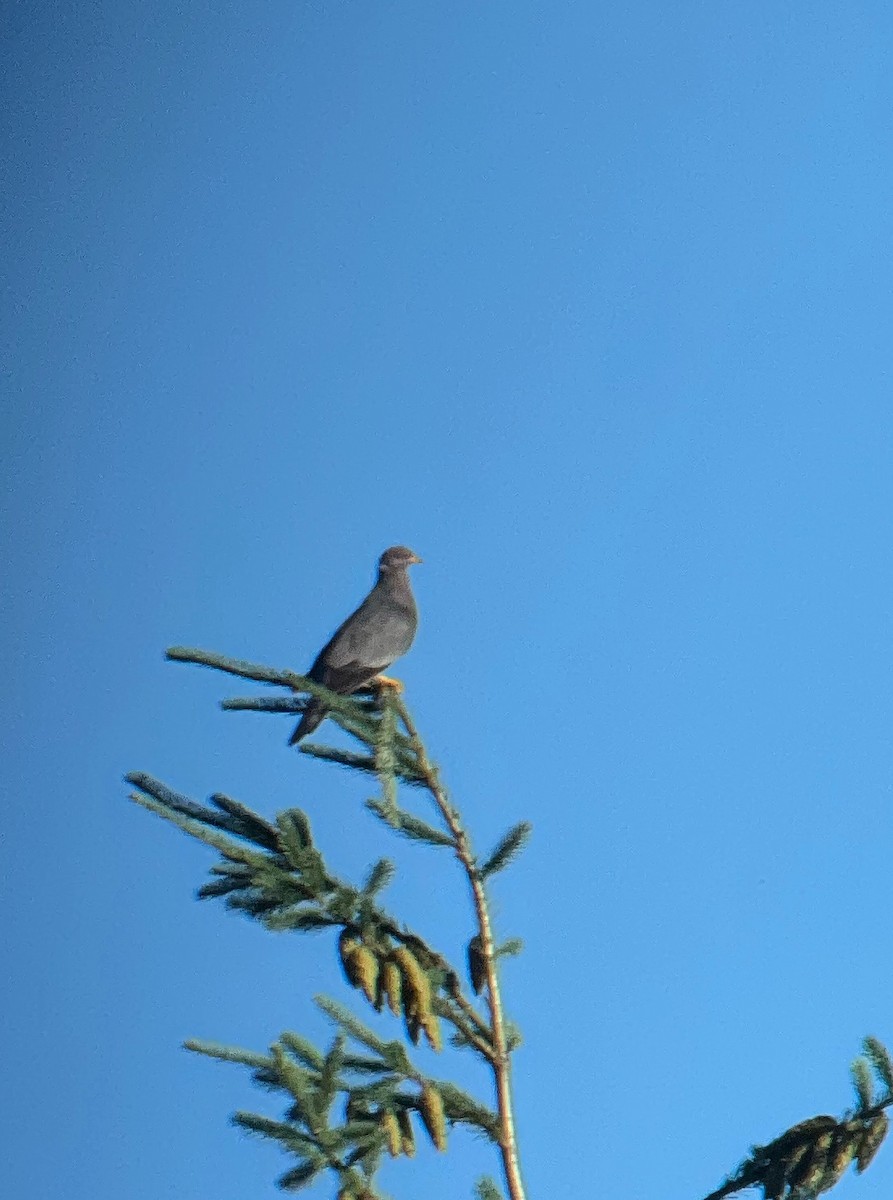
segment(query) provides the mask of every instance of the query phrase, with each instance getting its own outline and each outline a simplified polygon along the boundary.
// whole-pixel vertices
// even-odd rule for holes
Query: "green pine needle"
[[[503,869],[513,861],[525,846],[532,832],[531,822],[523,821],[511,828],[500,841],[492,852],[489,857],[479,869],[479,876],[483,879]]]
[[[395,742],[397,730],[396,713],[393,707],[385,697],[379,720],[375,745],[375,766],[382,788],[382,802],[386,809],[395,810],[397,806],[397,795]]]
[[[275,1060],[267,1055],[243,1049],[197,1039],[188,1039],[183,1044],[183,1049],[222,1061],[246,1066],[256,1069],[275,1069]]]
[[[227,697],[220,701],[220,708],[224,711],[253,711],[267,713],[297,715],[303,713],[307,706],[307,701],[296,696],[253,696],[249,697]]]
[[[313,999],[319,1008],[347,1033],[370,1049],[386,1058],[387,1054],[387,1044],[357,1018],[345,1007],[330,997],[324,996],[318,996]]]
[[[396,870],[394,863],[385,857],[375,863],[369,873],[362,889],[363,895],[370,898],[375,896],[388,885],[393,878]]]
[[[313,1074],[302,1067],[290,1056],[286,1052],[282,1045],[277,1043],[272,1048],[277,1072],[284,1087],[290,1092],[305,1120],[309,1119],[311,1113],[315,1111],[313,1093],[316,1081]]]
[[[864,1057],[858,1056],[851,1065],[851,1073],[853,1085],[857,1095],[857,1111],[863,1111],[871,1108],[874,1102],[872,1076],[868,1061]]]
[[[300,752],[306,755],[363,771],[373,776],[376,772],[375,759],[370,755],[359,754],[355,752],[327,746],[312,742],[301,742],[298,748]]]
[[[309,831],[309,823],[305,815],[298,810],[290,810],[277,815],[276,845],[289,864],[296,869],[300,870],[305,853],[312,844],[306,835]]]
[[[505,1022],[506,1047],[509,1052],[513,1052],[519,1048],[523,1042],[523,1037],[519,1028],[515,1023],[509,1020]]]
[[[391,1072],[386,1077],[364,1084],[358,1084],[350,1088],[350,1098],[353,1103],[378,1107],[393,1108],[398,1102],[398,1087],[403,1080]],[[381,1069],[388,1070],[385,1065],[381,1063]],[[347,1069],[348,1057],[345,1061],[345,1068]]]
[[[371,1118],[367,1119],[354,1119],[332,1131],[331,1147],[338,1153],[343,1153],[353,1147],[361,1144],[365,1150],[372,1143],[377,1142],[380,1136],[377,1121]]]
[[[326,1166],[326,1159],[320,1155],[315,1158],[309,1158],[303,1163],[280,1176],[276,1185],[283,1191],[297,1191],[302,1189],[314,1180],[315,1176]]]
[[[244,913],[265,923],[272,913],[281,907],[278,900],[260,889],[252,887],[230,895],[226,901],[227,907]]]
[[[343,730],[371,749],[375,746],[378,733],[378,721],[377,716],[362,708],[351,700],[349,710],[330,714]]]
[[[222,897],[246,887],[246,880],[230,877],[215,880],[205,884],[197,890],[196,895],[198,899],[204,899]]]
[[[215,793],[210,798],[211,802],[219,809],[232,817],[244,827],[246,836],[268,849],[275,850],[277,845],[277,829],[258,814],[240,802],[222,793]]]
[[[375,756],[312,742],[302,742],[298,748],[300,752],[309,756],[357,770],[369,775],[379,777]],[[417,786],[423,782],[417,769],[404,752],[399,752],[394,765],[394,775],[408,785]]]
[[[316,932],[341,923],[317,909],[289,907],[279,911],[271,912],[264,917],[264,926],[274,932],[293,930],[300,932]]]
[[[215,848],[227,858],[253,866],[262,864],[267,860],[264,854],[252,851],[243,845],[206,826],[204,817],[190,817],[151,795],[135,792],[130,795],[131,800],[173,824],[191,836]]]
[[[366,801],[366,808],[386,824],[409,839],[424,842],[431,845],[454,847],[454,841],[451,835],[432,826],[399,808],[391,809],[378,799],[374,798]]]
[[[345,1071],[362,1075],[379,1074],[391,1071],[389,1066],[382,1059],[365,1056],[349,1054],[345,1056],[344,1067]]]
[[[321,1110],[327,1111],[334,1099],[340,1087],[340,1072],[343,1066],[346,1040],[344,1034],[339,1034],[335,1039],[329,1051],[325,1057],[318,1085],[318,1094]]]
[[[498,946],[495,950],[496,957],[511,957],[519,955],[522,953],[524,946],[523,940],[519,938],[512,938]]]
[[[297,1033],[286,1031],[280,1035],[280,1044],[305,1067],[311,1070],[321,1071],[324,1065],[325,1057],[322,1052],[307,1039]]]
[[[274,1139],[293,1152],[302,1154],[316,1149],[315,1141],[291,1124],[274,1120],[260,1114],[239,1111],[233,1114],[232,1123],[250,1132]]]
[[[500,1128],[498,1115],[466,1092],[451,1083],[439,1081],[437,1086],[443,1100],[447,1117],[453,1122],[469,1124],[481,1129],[494,1141],[498,1141]]]
[[[893,1096],[893,1061],[885,1046],[876,1038],[869,1036],[863,1040],[863,1050],[870,1061],[877,1075],[886,1088],[888,1095]]]

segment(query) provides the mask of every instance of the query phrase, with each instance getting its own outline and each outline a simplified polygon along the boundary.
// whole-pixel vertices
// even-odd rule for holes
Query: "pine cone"
[[[402,1147],[402,1139],[399,1124],[396,1116],[391,1109],[383,1109],[380,1116],[380,1125],[385,1135],[389,1153],[392,1158],[399,1157]]]
[[[475,935],[469,942],[467,950],[468,971],[472,988],[476,995],[481,993],[487,981],[486,963],[483,953],[480,935]]]
[[[402,988],[402,978],[399,966],[392,955],[389,955],[381,966],[379,976],[378,986],[380,1001],[386,1001],[390,1010],[395,1016],[399,1016],[401,1012]]]
[[[875,1156],[889,1129],[889,1121],[885,1113],[881,1112],[871,1122],[863,1134],[857,1152],[857,1160],[856,1171],[860,1174],[866,1170]]]
[[[345,929],[339,937],[339,955],[345,975],[352,986],[362,991],[371,1004],[375,1002],[379,965],[378,960],[374,952],[352,933]]]
[[[400,970],[402,977],[402,1000],[403,1010],[408,1019],[416,1015],[420,1020],[431,1013],[431,987],[429,978],[411,951],[402,945],[395,950],[393,958]]]
[[[418,1104],[418,1108],[424,1124],[435,1147],[442,1152],[446,1150],[446,1121],[443,1102],[439,1091],[427,1082],[422,1089]]]
[[[854,1136],[852,1129],[844,1125],[835,1135],[828,1156],[826,1170],[821,1183],[821,1190],[828,1190],[838,1183],[854,1158],[857,1147],[858,1135]]]
[[[414,1131],[412,1125],[410,1114],[406,1109],[400,1109],[397,1114],[397,1118],[402,1140],[402,1150],[404,1155],[411,1158],[414,1157],[416,1149]]]
[[[443,1044],[441,1026],[439,1017],[436,1014],[432,1013],[420,1018],[421,1026],[432,1049],[438,1052],[442,1052]]]

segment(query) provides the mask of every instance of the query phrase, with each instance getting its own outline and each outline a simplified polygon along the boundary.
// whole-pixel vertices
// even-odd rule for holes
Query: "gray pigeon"
[[[418,615],[408,576],[408,567],[423,561],[406,546],[394,546],[380,556],[377,582],[359,608],[342,624],[319,654],[307,674],[308,678],[342,695],[349,695],[367,685],[409,649],[416,634]],[[316,729],[325,718],[327,710],[323,701],[311,698],[288,744],[293,745]]]

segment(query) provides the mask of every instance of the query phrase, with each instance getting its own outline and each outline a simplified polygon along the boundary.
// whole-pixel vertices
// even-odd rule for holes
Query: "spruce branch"
[[[430,825],[406,811],[396,808],[392,809],[376,797],[365,802],[368,810],[393,829],[409,839],[428,843],[429,845],[454,847],[454,840],[449,834]],[[423,784],[424,780],[416,779],[412,781]]]
[[[410,840],[449,849],[457,856],[468,881],[476,917],[488,1020],[478,1011],[452,964],[418,933],[395,920],[377,901],[394,869],[386,858],[373,865],[358,887],[332,874],[313,842],[307,815],[297,808],[278,815],[275,824],[222,792],[212,795],[209,806],[200,805],[143,772],[128,777],[134,800],[220,852],[222,861],[211,866],[211,879],[198,891],[201,898],[217,897],[274,930],[340,929],[338,948],[347,979],[379,1013],[386,1007],[405,1021],[405,1039],[386,1039],[338,1001],[318,996],[317,1004],[339,1028],[337,1038],[325,1054],[299,1034],[284,1033],[266,1056],[196,1040],[187,1044],[194,1052],[251,1067],[258,1085],[285,1094],[288,1106],[284,1121],[240,1111],[234,1119],[243,1128],[278,1141],[300,1161],[278,1181],[285,1190],[299,1190],[327,1168],[338,1175],[342,1196],[375,1200],[372,1179],[383,1153],[411,1155],[415,1150],[414,1117],[437,1150],[445,1150],[448,1126],[466,1124],[485,1134],[499,1148],[510,1200],[523,1200],[511,1103],[509,1055],[519,1040],[503,1013],[495,960],[515,946],[495,947],[483,879],[508,864],[530,835],[527,823],[514,826],[480,867],[466,833],[397,691],[380,689],[350,697],[337,695],[304,676],[196,649],[176,647],[167,652],[170,660],[202,665],[257,682],[288,688],[291,695],[224,700],[227,709],[293,714],[304,709],[307,695],[323,700],[333,721],[362,744],[362,752],[309,743],[300,746],[303,753],[377,777],[382,794],[367,804],[373,815]],[[414,1065],[406,1046],[424,1037],[435,1051],[442,1048],[441,1022],[451,1027],[451,1044],[473,1049],[493,1071],[496,1112],[448,1081],[430,1079]],[[427,790],[443,825],[430,824],[399,806],[399,783]],[[345,1099],[343,1123],[329,1122],[339,1095]]]
[[[885,1109],[893,1104],[893,1093],[874,1100],[868,1062],[858,1057],[851,1070],[857,1095],[857,1107],[838,1118],[828,1115],[817,1116],[798,1123],[765,1146],[755,1146],[748,1157],[706,1200],[720,1200],[746,1188],[762,1188],[764,1200],[811,1200],[836,1185],[852,1163],[859,1175],[867,1169],[889,1130],[889,1121]],[[882,1079],[887,1051],[877,1039],[865,1039],[863,1046]]]
[[[320,1168],[325,1165],[325,1161],[318,1158],[313,1158],[301,1165],[290,1170],[278,1178],[277,1185],[282,1191],[295,1191],[300,1190],[312,1181],[319,1172]]]
[[[363,905],[367,923],[381,935],[405,946],[435,973],[443,992],[433,999],[434,1012],[450,1021],[465,1044],[490,1059],[494,1053],[490,1028],[463,992],[459,978],[446,958],[415,932],[404,927],[379,906],[364,901],[359,891],[331,874],[315,850],[305,814],[296,809],[280,814],[275,827],[241,804],[240,834],[262,848],[275,841],[279,852],[260,855],[215,833],[219,824],[227,818],[191,800],[142,772],[127,777],[130,782],[151,790],[151,796],[134,794],[133,799],[224,854],[228,861],[212,866],[211,872],[221,877],[199,888],[198,898],[224,897],[227,906],[259,920],[272,931],[291,930],[309,932],[331,927],[352,925],[359,917],[358,905]],[[452,837],[444,832],[441,844],[454,845]],[[257,819],[253,836],[251,820]]]
[[[275,1065],[274,1059],[267,1055],[197,1039],[188,1039],[183,1043],[183,1047],[188,1050],[221,1061],[243,1065],[258,1069],[272,1069]]]
[[[375,756],[370,754],[362,754],[341,748],[303,741],[298,748],[300,752],[310,757],[332,762],[339,765],[358,770],[370,775],[378,777],[378,769]],[[404,754],[397,752],[393,774],[402,781],[412,786],[418,786],[423,783],[412,764],[408,762]]]
[[[305,755],[367,773],[374,776],[376,772],[376,766],[374,756],[344,749],[310,742],[301,742],[298,750]]]
[[[368,719],[369,706],[367,701],[350,698],[331,691],[308,677],[286,669],[279,669],[232,658],[198,648],[184,647],[171,647],[166,652],[166,658],[171,661],[205,666],[257,682],[286,687],[297,693],[306,693],[325,702],[329,715],[350,732],[371,744],[375,738],[374,727]],[[277,711],[263,706],[257,711]]]
[[[279,714],[301,715],[307,707],[307,701],[297,696],[252,696],[250,697],[229,697],[220,701],[220,708],[224,711],[252,711]]]
[[[439,1081],[438,1087],[442,1097],[447,1118],[453,1124],[465,1123],[478,1128],[494,1140],[499,1140],[499,1115],[450,1082]]]
[[[358,1107],[352,1082],[348,1077],[355,1069],[354,1059],[346,1053],[344,1034],[338,1034],[325,1056],[298,1035],[286,1034],[272,1048],[272,1059],[264,1059],[265,1082],[288,1092],[293,1100],[284,1121],[245,1111],[234,1113],[233,1123],[246,1130],[274,1140],[299,1158],[299,1163],[280,1178],[279,1185],[287,1190],[298,1190],[326,1168],[337,1173],[342,1193],[374,1197],[371,1180],[384,1148],[385,1136],[381,1126],[381,1112]],[[257,1060],[258,1056],[209,1045],[215,1056],[231,1061]],[[332,1124],[331,1111],[337,1098],[343,1094],[346,1099],[343,1122]],[[395,1102],[385,1084],[378,1084],[383,1098],[389,1103]],[[399,1081],[390,1083],[391,1093]]]
[[[250,1132],[258,1133],[282,1142],[285,1148],[302,1155],[309,1151],[315,1150],[315,1142],[288,1123],[278,1121],[259,1114],[237,1111],[232,1118],[233,1123]]]
[[[196,1054],[249,1067],[257,1084],[283,1096],[288,1107],[283,1120],[239,1111],[232,1120],[244,1130],[275,1140],[299,1160],[278,1181],[283,1190],[297,1191],[328,1169],[338,1177],[341,1198],[378,1200],[371,1181],[383,1155],[413,1155],[417,1129],[439,1150],[445,1149],[448,1127],[465,1124],[482,1132],[499,1149],[509,1200],[524,1200],[511,1097],[511,1055],[521,1036],[505,1015],[499,987],[498,958],[520,951],[518,938],[495,945],[485,881],[514,861],[531,835],[529,822],[516,823],[481,862],[400,695],[388,688],[341,696],[295,672],[254,664],[197,649],[174,647],[166,653],[170,660],[206,666],[259,683],[287,688],[285,696],[236,697],[222,701],[223,709],[293,715],[306,709],[307,696],[323,700],[334,723],[360,743],[360,751],[309,743],[300,745],[304,754],[376,777],[382,793],[366,805],[375,817],[411,841],[453,851],[466,877],[477,923],[466,950],[473,991],[484,995],[488,1020],[465,993],[457,969],[416,932],[399,923],[376,902],[393,869],[387,859],[379,860],[359,887],[333,876],[313,842],[307,816],[297,808],[279,815],[275,824],[221,792],[201,806],[145,773],[129,775],[134,801],[219,851],[222,856],[198,895],[218,898],[275,930],[337,929],[339,952],[348,980],[375,1010],[404,1018],[400,1037],[387,1040],[338,1001],[317,996],[317,1003],[338,1028],[334,1041],[325,1052],[297,1033],[283,1033],[267,1055],[192,1039],[184,1045]],[[893,1106],[893,1063],[884,1045],[868,1036],[852,1068],[857,1104],[840,1118],[824,1115],[800,1122],[765,1146],[758,1146],[707,1200],[721,1200],[747,1187],[761,1188],[764,1200],[812,1200],[838,1183],[851,1164],[859,1174],[868,1168],[890,1129],[887,1109]],[[449,1081],[429,1078],[414,1064],[407,1046],[424,1036],[434,1049],[442,1048],[441,1020],[451,1027],[451,1045],[473,1049],[492,1070],[496,1101],[495,1112]],[[400,807],[400,783],[427,791],[440,821],[433,825]],[[476,1184],[477,1200],[504,1200],[495,1182],[484,1178]]]
[[[237,659],[197,648],[176,646],[168,649],[165,656],[169,661],[181,662],[205,666],[254,681],[285,686],[319,696],[328,702],[330,696],[336,696],[309,679],[292,671],[274,668]],[[334,697],[338,700],[343,702],[343,697]]]
[[[151,795],[135,792],[129,796],[133,801],[169,821],[194,837],[217,849],[227,858],[249,865],[263,865],[264,856],[251,851],[246,847],[205,827],[204,821],[197,818],[188,817]],[[135,782],[134,776],[125,776],[127,782]]]

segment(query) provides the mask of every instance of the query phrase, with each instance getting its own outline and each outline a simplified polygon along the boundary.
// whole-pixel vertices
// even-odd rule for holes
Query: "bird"
[[[393,680],[380,674],[410,649],[417,630],[418,614],[408,575],[408,567],[424,561],[406,546],[398,545],[386,549],[379,558],[377,582],[359,607],[344,621],[318,655],[307,674],[308,678],[342,695],[349,695],[375,681],[383,686],[400,686]],[[288,743],[294,745],[317,728],[327,714],[325,702],[312,696]]]

